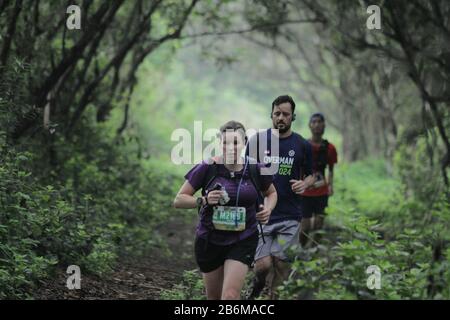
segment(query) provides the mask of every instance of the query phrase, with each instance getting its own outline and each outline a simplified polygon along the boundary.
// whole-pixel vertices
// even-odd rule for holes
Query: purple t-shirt
[[[250,177],[249,166],[246,167],[239,194],[238,206],[246,207],[246,229],[242,231],[226,231],[214,229],[212,221],[213,207],[209,206],[204,207],[200,212],[200,219],[197,227],[196,236],[207,240],[216,245],[227,245],[235,243],[252,235],[257,232],[256,207],[258,195]],[[208,190],[212,189],[216,183],[220,183],[225,189],[231,199],[225,206],[235,206],[238,186],[243,173],[243,169],[234,173],[234,177],[231,177],[230,171],[222,164],[217,164],[217,172],[216,176],[209,185]],[[204,186],[207,171],[209,164],[203,160],[201,163],[196,165],[185,175],[185,179],[189,182],[196,191]],[[267,190],[272,182],[274,176],[268,175],[260,175],[261,192]],[[263,165],[258,163],[258,172]]]

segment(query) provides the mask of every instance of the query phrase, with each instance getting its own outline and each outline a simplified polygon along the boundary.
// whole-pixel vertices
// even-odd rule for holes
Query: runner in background
[[[333,172],[334,166],[337,162],[337,152],[335,146],[323,137],[325,130],[325,116],[321,113],[315,113],[310,117],[309,126],[312,136],[309,141],[312,147],[313,170],[316,180],[312,188],[306,190],[303,194],[303,202],[305,213],[312,218],[304,219],[304,223],[302,223],[302,231],[300,235],[300,241],[302,246],[306,246],[308,242],[309,234],[312,231],[320,230],[323,226],[324,221],[328,204],[328,198],[333,195]],[[319,233],[315,237],[315,241],[319,240]],[[328,168],[328,174],[326,175],[326,168]]]

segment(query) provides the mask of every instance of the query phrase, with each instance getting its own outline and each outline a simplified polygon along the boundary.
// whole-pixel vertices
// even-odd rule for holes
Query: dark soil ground
[[[81,299],[85,300],[122,299],[131,299],[135,300],[148,299],[160,299],[160,294],[162,290],[171,288],[181,280],[183,271],[196,269],[193,253],[193,245],[195,222],[186,224],[182,219],[174,219],[158,229],[172,254],[167,254],[166,250],[155,250],[140,258],[122,257],[117,264],[112,273],[101,277],[81,272],[81,290],[69,290],[66,285],[68,275],[65,268],[59,269],[55,278],[40,282],[39,286],[31,296],[35,299]]]
[[[170,254],[166,254],[168,250],[156,249],[141,258],[122,257],[117,264],[112,273],[100,277],[93,274],[81,274],[81,290],[69,290],[66,285],[68,275],[65,268],[60,268],[57,272],[56,277],[41,282],[38,288],[31,294],[34,299],[46,299],[105,300],[125,299],[130,300],[161,299],[161,291],[173,289],[174,285],[181,283],[183,272],[187,270],[195,270],[197,267],[193,256],[195,228],[196,220],[187,223],[185,218],[173,218],[163,225],[159,226],[157,229],[162,237],[162,242],[167,244]],[[248,295],[254,274],[250,271],[244,291],[243,299]],[[307,289],[302,295],[302,299],[312,299],[313,292]],[[262,291],[262,297],[269,298],[267,287]],[[336,231],[326,226],[328,237]]]

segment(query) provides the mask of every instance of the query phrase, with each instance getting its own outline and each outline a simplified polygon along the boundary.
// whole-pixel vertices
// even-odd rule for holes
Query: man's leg
[[[274,257],[274,276],[271,284],[270,291],[270,299],[275,300],[273,299],[277,299],[276,291],[277,287],[281,285],[285,279],[286,280],[288,278],[290,270],[290,263],[287,262],[280,259],[276,257]]]
[[[313,229],[315,230],[319,230],[323,228],[324,221],[325,217],[325,214],[322,212],[314,215],[313,225]]]
[[[304,196],[302,198],[301,196],[302,206],[302,217],[300,225],[299,240],[300,243],[302,247],[306,247],[308,243],[310,238],[309,236],[311,232],[313,229],[313,216],[312,197],[308,197]]]
[[[313,218],[302,218],[300,226],[300,233],[299,240],[302,247],[304,247],[307,245],[309,238],[309,234],[311,231],[313,227]]]
[[[253,299],[259,296],[266,284],[268,276],[270,272],[273,268],[273,261],[271,256],[266,256],[256,261],[254,267],[255,277],[253,281],[253,287],[252,292],[249,297],[249,299]]]
[[[316,231],[320,231],[323,227],[325,216],[323,212],[322,213],[318,213],[314,215],[312,226],[314,232],[313,235],[313,239],[315,244],[319,243],[321,239],[321,233]]]
[[[276,239],[272,247],[272,251],[274,267],[274,275],[270,290],[271,299],[274,299],[276,295],[276,289],[288,277],[290,270],[290,266],[288,254],[288,250],[293,246],[299,244],[300,223],[295,220],[288,220],[277,224]]]
[[[253,287],[248,299],[255,299],[260,295],[266,284],[266,280],[273,266],[271,254],[271,249],[274,239],[272,235],[273,227],[272,225],[263,225],[262,230],[264,238],[260,235],[257,248],[255,254],[255,263],[254,268],[255,276],[253,280]]]
[[[312,224],[312,227],[314,231],[318,231],[322,229],[323,227],[326,213],[325,212],[326,208],[328,205],[328,196],[321,196],[315,198],[316,206],[314,216]],[[317,232],[314,235],[314,240],[315,242],[319,242],[321,238],[321,234]]]

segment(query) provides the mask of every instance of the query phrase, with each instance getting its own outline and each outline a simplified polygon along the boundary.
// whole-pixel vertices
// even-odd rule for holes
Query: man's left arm
[[[334,175],[333,173],[334,165],[329,165],[327,181],[328,181],[328,195],[331,196],[332,196],[334,192],[333,189],[333,179]]]
[[[312,147],[310,143],[306,142],[305,148],[304,161],[304,175],[306,176],[303,180],[303,177],[300,177],[300,180],[296,180],[292,179],[290,181],[292,190],[297,194],[303,194],[304,191],[312,186],[316,182],[316,178],[312,171]]]
[[[316,177],[313,173],[312,168],[313,164],[312,163],[312,147],[310,143],[306,141],[305,152],[305,172],[306,178],[304,179],[305,185],[305,190],[313,186],[313,185],[316,181]]]
[[[330,151],[329,149],[328,165],[328,175],[327,179],[328,183],[328,196],[332,196],[334,192],[333,188],[334,176],[334,166],[337,162],[337,152],[334,146],[331,146]]]

